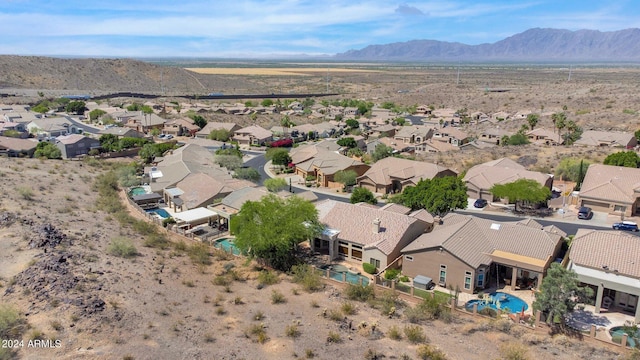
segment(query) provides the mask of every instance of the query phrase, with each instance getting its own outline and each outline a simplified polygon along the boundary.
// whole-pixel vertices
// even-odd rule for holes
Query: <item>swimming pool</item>
[[[479,311],[486,307],[488,307],[494,310],[500,310],[504,311],[508,309],[510,313],[518,313],[528,309],[528,304],[524,301],[516,296],[501,292],[497,292],[489,294],[485,294],[483,299],[476,299],[468,301],[465,305],[465,309],[472,312],[474,304],[478,304],[477,310]]]
[[[148,213],[154,213],[165,219],[171,217],[171,216],[165,209],[159,208],[154,208],[156,209],[152,209],[144,210]]]
[[[241,255],[241,251],[237,248],[233,242],[233,239],[227,238],[222,238],[215,241],[214,247],[219,248],[227,252],[230,252],[237,256]]]
[[[331,265],[325,265],[320,268],[324,270],[330,269],[329,274],[332,279],[342,282],[345,280],[349,283],[354,284],[359,284],[362,279],[362,285],[366,287],[369,283],[369,278],[360,274],[356,274],[348,270],[346,266],[338,264]],[[326,272],[324,272],[322,276],[326,276]]]
[[[612,327],[609,331],[613,342],[620,344],[623,336],[625,333],[629,334],[627,341],[627,346],[632,348],[640,346],[640,330],[636,327],[631,327],[618,326]]]
[[[132,196],[141,195],[149,193],[146,187],[142,186],[138,186],[130,189],[129,193],[131,197]]]

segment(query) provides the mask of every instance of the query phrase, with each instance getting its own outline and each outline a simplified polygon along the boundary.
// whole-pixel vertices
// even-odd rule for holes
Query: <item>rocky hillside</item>
[[[335,59],[346,60],[377,61],[564,61],[637,61],[640,57],[640,29],[635,28],[609,32],[602,32],[594,30],[585,30],[573,31],[557,29],[546,29],[534,28],[491,44],[470,45],[432,40],[417,40],[406,42],[378,45],[371,45],[359,50],[352,50],[336,55]]]

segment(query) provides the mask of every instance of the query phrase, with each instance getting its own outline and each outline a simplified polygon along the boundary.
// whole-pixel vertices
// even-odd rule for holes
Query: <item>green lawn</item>
[[[435,290],[435,297],[439,302],[448,303],[452,296],[448,293]],[[417,288],[414,288],[414,296],[420,297],[424,299],[432,296],[430,291],[425,290]],[[396,283],[396,290],[409,294],[411,293],[411,287],[408,285],[400,283]]]

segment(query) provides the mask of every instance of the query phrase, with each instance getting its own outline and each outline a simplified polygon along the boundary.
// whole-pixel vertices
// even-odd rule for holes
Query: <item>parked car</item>
[[[170,134],[168,134],[163,138],[168,139],[172,139],[174,136]]]
[[[167,135],[163,133],[161,135],[160,133],[157,137],[159,138],[157,139],[164,139],[166,136]]]
[[[587,220],[591,219],[593,217],[593,213],[591,208],[589,207],[581,207],[578,209],[578,213],[577,215],[578,219],[582,219]]]
[[[474,207],[477,208],[482,208],[486,207],[488,203],[486,199],[477,199],[474,203]]]
[[[639,231],[637,223],[630,221],[623,221],[621,222],[613,223],[612,228],[616,230],[621,230],[638,232]]]

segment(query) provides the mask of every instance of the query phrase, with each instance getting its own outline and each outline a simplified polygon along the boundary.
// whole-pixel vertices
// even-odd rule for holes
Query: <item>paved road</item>
[[[101,129],[96,128],[88,125],[76,120],[73,118],[67,115],[62,115],[75,126],[81,129],[85,132],[93,134],[98,134]]]

